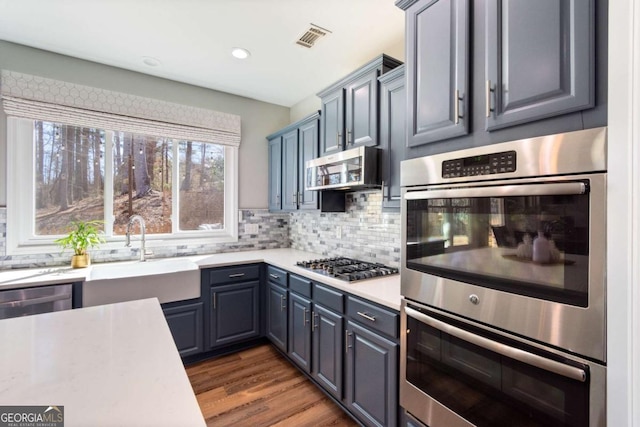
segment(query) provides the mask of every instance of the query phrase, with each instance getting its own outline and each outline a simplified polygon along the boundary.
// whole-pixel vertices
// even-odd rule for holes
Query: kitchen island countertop
[[[0,338],[3,348],[0,358],[0,402],[4,405],[27,405],[64,406],[64,425],[68,427],[81,426],[143,425],[164,426],[205,426],[204,420],[157,298],[0,320]]]

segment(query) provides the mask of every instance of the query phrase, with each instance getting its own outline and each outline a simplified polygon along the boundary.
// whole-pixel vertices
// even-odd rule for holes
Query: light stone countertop
[[[202,268],[229,266],[243,264],[264,262],[286,270],[292,273],[306,277],[314,281],[323,283],[352,294],[364,298],[395,310],[400,310],[400,275],[395,275],[382,277],[349,283],[313,272],[295,265],[297,261],[326,258],[322,255],[288,248],[245,251],[183,257],[195,262]],[[41,268],[0,271],[0,290],[26,287],[31,286],[84,281],[91,268],[81,269],[72,269],[68,267]],[[114,265],[120,264],[115,261]]]
[[[3,349],[0,353],[0,402],[4,405],[53,405],[64,406],[65,426],[69,427],[130,425],[147,426],[205,426],[204,420],[157,298],[122,303],[0,320],[0,340]]]

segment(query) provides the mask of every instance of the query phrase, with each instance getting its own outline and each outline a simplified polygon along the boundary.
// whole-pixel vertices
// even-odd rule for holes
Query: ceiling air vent
[[[304,47],[309,48],[313,47],[317,40],[331,33],[331,31],[311,23],[310,26],[306,31],[296,42],[298,44]]]

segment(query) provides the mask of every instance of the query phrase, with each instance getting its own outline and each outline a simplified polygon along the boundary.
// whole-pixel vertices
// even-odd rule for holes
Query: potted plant
[[[71,230],[66,236],[53,241],[64,249],[71,248],[75,252],[70,264],[74,268],[80,268],[87,267],[90,263],[90,258],[87,251],[89,248],[96,247],[101,243],[105,243],[105,239],[100,233],[98,227],[103,221],[94,220],[92,221],[75,221],[71,223]]]

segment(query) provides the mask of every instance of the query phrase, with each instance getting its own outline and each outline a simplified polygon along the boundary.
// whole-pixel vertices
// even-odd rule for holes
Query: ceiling
[[[404,40],[404,12],[393,5],[395,0],[0,0],[0,39],[105,64],[290,107],[321,90],[383,52],[402,60]],[[332,31],[310,49],[297,45],[296,40],[303,35],[311,23]],[[247,60],[239,60],[231,56],[230,50],[237,46],[248,49],[252,54]],[[143,64],[143,56],[158,59],[161,64],[154,67]]]

